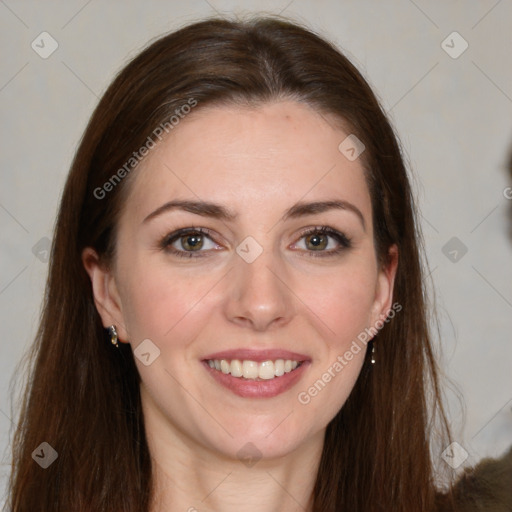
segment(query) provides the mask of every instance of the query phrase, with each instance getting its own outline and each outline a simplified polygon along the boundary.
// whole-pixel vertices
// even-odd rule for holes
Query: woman
[[[85,132],[66,183],[56,227],[44,310],[34,350],[33,371],[15,440],[10,507],[15,511],[138,511],[183,510],[432,511],[440,502],[434,480],[444,472],[440,454],[450,442],[429,333],[413,199],[397,140],[371,89],[353,65],[329,43],[299,26],[272,18],[243,22],[212,20],[190,25],[153,43],[122,70],[100,101]],[[443,497],[443,507],[451,507],[450,498]]]

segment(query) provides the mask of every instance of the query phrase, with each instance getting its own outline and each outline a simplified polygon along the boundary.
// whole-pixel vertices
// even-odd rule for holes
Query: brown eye
[[[219,250],[223,248],[214,241],[212,232],[205,228],[199,228],[184,228],[176,231],[164,237],[159,244],[160,248],[173,255],[187,257],[195,257],[204,256],[214,250]]]
[[[326,248],[328,244],[328,236],[324,234],[319,233],[315,233],[305,237],[306,247],[311,250],[322,250]]]
[[[188,234],[183,236],[178,239],[181,243],[181,249],[188,251],[194,251],[198,250],[202,248],[204,244],[203,235],[197,233],[195,234]]]
[[[351,240],[347,238],[345,234],[327,226],[320,226],[313,228],[309,228],[303,231],[300,239],[291,248],[298,249],[311,256],[334,256],[341,253],[346,250],[351,248]]]

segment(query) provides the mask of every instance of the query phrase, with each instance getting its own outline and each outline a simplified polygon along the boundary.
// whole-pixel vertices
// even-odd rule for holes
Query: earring
[[[374,343],[372,343],[371,358],[371,363],[374,364],[375,364],[376,361],[375,356],[375,347]]]
[[[119,348],[118,339],[118,333],[117,333],[115,325],[112,325],[107,328],[107,329],[109,333],[112,345],[113,345],[117,348]]]

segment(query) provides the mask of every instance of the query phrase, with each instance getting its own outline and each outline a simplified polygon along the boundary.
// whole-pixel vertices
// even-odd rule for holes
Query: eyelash
[[[345,234],[327,226],[318,226],[304,229],[300,234],[299,240],[309,235],[318,234],[331,236],[339,245],[336,249],[332,249],[328,251],[306,251],[311,257],[328,257],[335,256],[352,247],[351,239],[346,236]]]
[[[179,257],[186,258],[202,257],[206,256],[203,251],[187,251],[177,250],[171,247],[171,244],[182,237],[193,234],[198,234],[205,235],[212,239],[212,233],[209,229],[200,227],[191,227],[189,228],[183,228],[167,235],[161,240],[160,248],[170,253]]]
[[[191,227],[189,228],[183,228],[164,236],[159,245],[161,249],[179,257],[186,258],[194,258],[207,256],[206,251],[192,251],[176,250],[170,246],[177,240],[187,235],[196,234],[205,235],[213,241],[213,232],[207,228],[197,227]],[[335,249],[327,251],[306,251],[311,257],[329,257],[337,255],[347,249],[352,248],[352,241],[345,234],[327,226],[318,226],[304,229],[300,234],[299,240],[309,235],[318,234],[323,235],[327,235],[335,239],[339,246]]]

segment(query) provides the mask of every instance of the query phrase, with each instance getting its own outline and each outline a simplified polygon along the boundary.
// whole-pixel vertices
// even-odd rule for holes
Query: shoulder
[[[454,486],[452,494],[456,512],[512,512],[512,446],[505,455],[498,459],[484,459],[474,468],[467,469]],[[439,502],[436,512],[446,512],[453,509],[448,505],[448,497],[444,495],[439,497]]]

